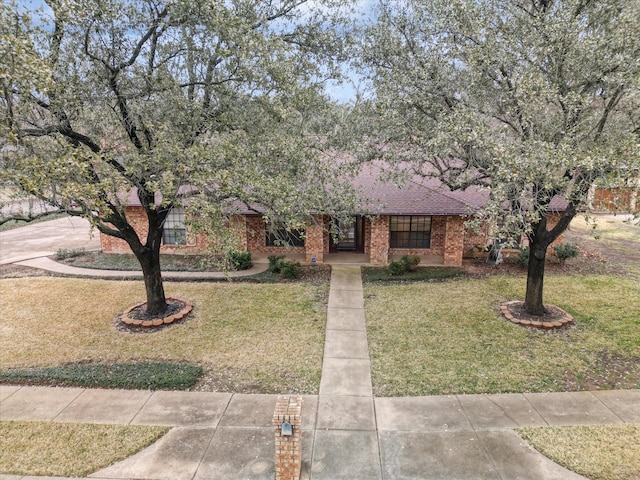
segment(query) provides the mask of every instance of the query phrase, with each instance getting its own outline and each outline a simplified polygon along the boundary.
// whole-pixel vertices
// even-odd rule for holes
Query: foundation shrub
[[[243,250],[235,250],[230,252],[228,256],[228,262],[232,269],[237,270],[246,270],[252,267],[251,253],[247,251]]]

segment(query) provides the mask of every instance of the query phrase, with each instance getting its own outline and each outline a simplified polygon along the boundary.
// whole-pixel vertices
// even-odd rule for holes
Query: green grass
[[[640,425],[609,425],[603,426],[534,427],[517,429],[521,436],[531,444],[539,451],[557,463],[592,480],[637,480],[640,476]]]
[[[498,306],[506,300],[523,299],[525,280],[519,277],[493,276],[483,279],[463,279],[439,283],[424,282],[394,285],[365,284],[366,309],[374,391],[376,396],[407,396],[433,394],[557,391],[596,388],[640,388],[640,319],[637,308],[640,303],[640,289],[634,280],[611,276],[554,276],[547,277],[545,301],[556,305],[573,315],[576,326],[551,332],[522,327],[506,321],[498,313]]]
[[[169,427],[147,426],[112,425],[14,421],[0,421],[0,470],[3,474],[45,476],[83,477],[122,459],[126,458],[156,441],[168,431]]]
[[[135,362],[133,363],[105,364],[79,364],[63,365],[46,368],[24,369],[11,369],[0,372],[0,383],[15,384],[29,384],[94,388],[138,389],[161,390],[184,390],[194,387],[202,373],[202,366],[167,362]]]
[[[387,268],[375,267],[366,267],[362,269],[362,275],[363,283],[383,282],[388,283],[397,283],[421,281],[440,281],[455,278],[463,275],[462,269],[457,267],[417,267],[414,271],[406,273],[402,275],[392,275]]]
[[[72,363],[118,364],[136,362],[182,362],[201,365],[207,378],[223,377],[231,381],[222,388],[234,390],[248,384],[261,393],[318,393],[323,354],[327,285],[310,285],[303,283],[260,284],[171,282],[165,284],[167,296],[190,299],[195,306],[187,321],[147,333],[132,333],[116,329],[116,316],[128,307],[144,299],[144,284],[140,281],[107,281],[65,278],[39,277],[0,280],[0,309],[3,313],[0,338],[0,364],[2,369],[54,367]]]
[[[120,254],[113,254],[98,252],[87,252],[83,250],[70,250],[62,249],[57,251],[54,257],[55,260],[72,266],[83,268],[109,270],[136,271],[141,271],[141,266],[133,254],[126,253]],[[194,272],[217,271],[221,270],[217,264],[209,256],[199,255],[162,254],[160,260],[163,271],[190,271]]]

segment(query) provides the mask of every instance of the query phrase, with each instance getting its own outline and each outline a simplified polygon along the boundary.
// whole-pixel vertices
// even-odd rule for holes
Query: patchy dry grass
[[[606,426],[533,427],[517,429],[521,436],[531,444],[539,451],[557,463],[592,480],[637,480],[640,476],[640,425],[612,425]]]
[[[565,237],[569,242],[577,243],[582,249],[598,252],[609,262],[619,265],[628,273],[640,280],[640,224],[622,221],[625,216],[598,215],[594,217],[595,222],[586,222],[584,218],[578,216],[572,221],[570,229],[566,232]]]
[[[477,393],[579,390],[597,388],[640,388],[640,319],[637,312],[640,301],[640,288],[632,279],[601,275],[579,276],[549,276],[546,280],[546,301],[567,310],[575,319],[575,326],[551,332],[522,327],[506,321],[498,315],[498,307],[504,301],[524,298],[524,278],[498,275],[482,279],[465,279],[442,283],[419,283],[381,286],[365,284],[365,301],[375,396],[406,396],[432,394]]]
[[[104,425],[68,423],[11,421],[1,421],[0,426],[0,472],[6,474],[47,476],[82,477],[122,459],[126,458],[156,441],[170,429],[168,427],[148,426]]]
[[[326,310],[322,298],[326,296],[327,286],[311,286],[299,283],[269,285],[222,283],[166,283],[167,295],[190,299],[194,304],[194,309],[187,322],[149,333],[127,333],[117,330],[114,324],[117,314],[145,297],[143,282],[89,280],[39,277],[0,280],[0,311],[4,312],[0,326],[0,364],[3,368],[42,367],[79,362],[117,363],[140,360],[155,361],[181,361],[201,364],[211,376],[219,372],[226,377],[231,377],[235,386],[252,385],[264,393],[287,392],[316,393],[319,387],[326,318]]]

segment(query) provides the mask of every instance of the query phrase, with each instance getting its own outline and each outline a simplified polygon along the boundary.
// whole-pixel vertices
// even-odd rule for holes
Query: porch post
[[[307,263],[313,263],[314,258],[316,263],[320,264],[324,262],[324,254],[325,250],[324,245],[325,241],[324,222],[324,217],[321,215],[314,216],[315,222],[314,224],[308,226],[305,231],[305,259]]]
[[[464,227],[462,217],[458,216],[446,216],[444,247],[444,257],[443,264],[453,266],[461,266],[464,247]]]
[[[375,264],[380,264],[384,265],[388,264],[389,258],[389,216],[376,216],[371,221],[370,250],[370,263]]]

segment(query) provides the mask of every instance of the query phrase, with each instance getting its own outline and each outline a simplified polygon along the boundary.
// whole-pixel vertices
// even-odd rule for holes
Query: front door
[[[359,252],[363,251],[362,230],[362,216],[356,216],[353,221],[346,223],[342,221],[337,222],[338,232],[337,239],[331,238],[330,251],[344,251]]]

